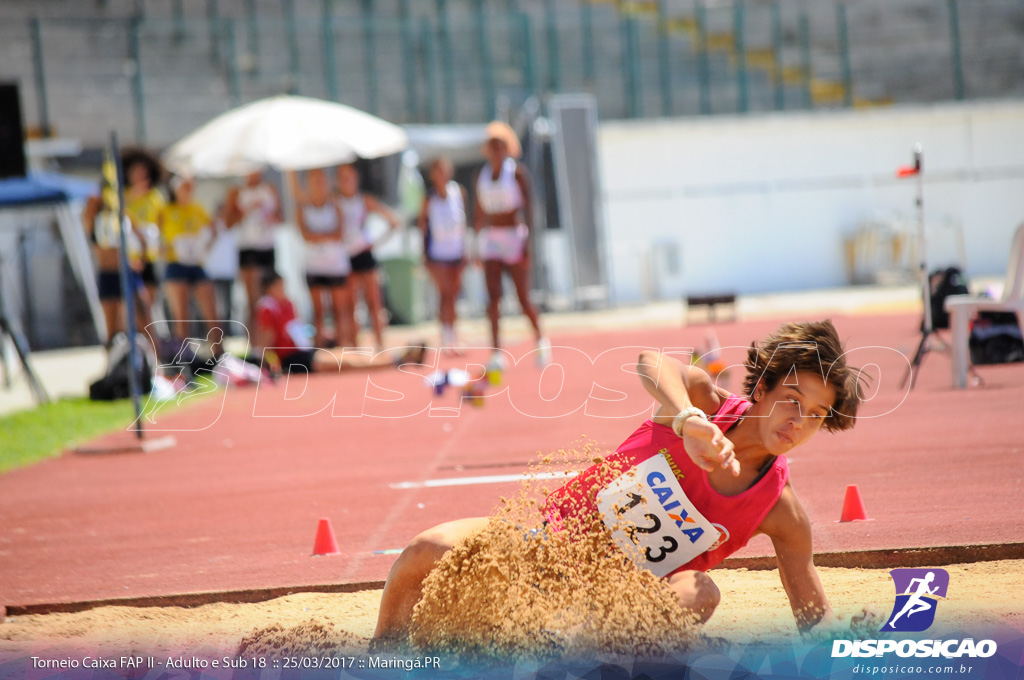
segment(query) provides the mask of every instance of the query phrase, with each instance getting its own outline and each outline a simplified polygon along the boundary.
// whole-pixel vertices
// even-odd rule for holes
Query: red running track
[[[556,357],[566,368],[560,398],[546,402],[558,388],[559,370],[549,370],[538,390],[539,372],[530,359],[504,374],[507,390],[478,409],[465,404],[452,418],[402,414],[427,407],[433,397],[420,378],[391,371],[373,373],[369,389],[365,373],[312,377],[303,394],[300,385],[231,388],[157,420],[161,427],[176,430],[177,447],[145,455],[82,456],[69,454],[0,476],[0,604],[7,606],[199,592],[383,580],[396,557],[373,552],[401,548],[414,534],[441,521],[488,513],[500,496],[514,493],[515,483],[403,489],[390,484],[446,478],[520,473],[538,453],[568,447],[583,434],[611,450],[638,425],[649,402],[635,377],[618,367],[634,363],[639,347],[701,346],[709,326],[556,334]],[[981,368],[987,386],[960,392],[951,390],[949,356],[929,353],[916,389],[907,395],[897,387],[906,361],[889,347],[911,355],[917,341],[916,318],[906,315],[836,317],[854,364],[875,364],[877,393],[861,412],[869,415],[851,432],[833,435],[824,432],[790,456],[793,483],[813,522],[816,552],[1020,542],[1024,537],[1024,406],[1024,365]],[[744,346],[775,328],[772,320],[715,325],[728,360],[742,361]],[[872,522],[837,524],[845,486],[858,484]],[[343,554],[324,557],[310,556],[318,517],[331,518]],[[760,536],[739,554],[750,556],[771,554],[770,542]],[[600,402],[587,396],[614,399],[614,394],[591,386],[597,377],[602,387],[626,393],[624,403]],[[458,406],[451,392],[434,399],[433,406]],[[606,352],[594,369],[586,358]],[[384,417],[350,417],[362,410]],[[739,390],[739,377],[734,371],[730,387]],[[447,367],[468,361],[443,360]]]

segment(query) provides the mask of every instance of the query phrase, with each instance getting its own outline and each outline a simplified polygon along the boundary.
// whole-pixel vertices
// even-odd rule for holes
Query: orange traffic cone
[[[322,555],[339,554],[340,552],[329,518],[320,518],[319,521],[313,551],[313,555]]]
[[[840,522],[861,521],[869,520],[868,519],[858,488],[856,484],[847,485]]]

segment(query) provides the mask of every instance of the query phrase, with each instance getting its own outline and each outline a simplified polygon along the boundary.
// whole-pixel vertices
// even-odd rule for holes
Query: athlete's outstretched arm
[[[721,405],[721,399],[709,375],[699,368],[685,364],[671,356],[652,350],[645,350],[638,356],[637,371],[646,390],[658,402],[659,407],[653,420],[657,423],[671,426],[673,418],[681,411],[689,407],[694,406],[709,414],[717,412]]]
[[[762,523],[760,530],[770,537],[776,552],[780,578],[788,596],[797,626],[801,633],[807,633],[817,625],[831,625],[835,620],[819,576],[814,566],[811,529],[810,521],[788,482],[779,500]]]
[[[695,407],[707,414],[717,413],[721,405],[722,397],[706,372],[700,369],[683,363],[674,358],[655,351],[645,350],[638,358],[637,371],[645,388],[658,403],[658,408],[653,421],[671,427],[675,417],[687,408]],[[714,423],[698,417],[689,417],[684,422],[682,435],[687,455],[700,467],[708,471],[714,470],[715,465],[731,469],[734,476],[739,474],[741,468],[735,458],[734,446]]]

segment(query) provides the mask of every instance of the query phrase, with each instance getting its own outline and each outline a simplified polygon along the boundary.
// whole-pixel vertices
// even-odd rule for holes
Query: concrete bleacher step
[[[158,145],[171,140],[161,138],[203,113],[223,110],[236,100],[244,101],[285,91],[329,97],[322,39],[322,2],[291,1],[298,33],[298,75],[293,77],[284,0],[217,0],[216,17],[234,22],[236,48],[233,61],[216,31],[211,35],[207,2],[182,0],[183,20],[176,21],[174,0],[2,0],[0,8],[0,63],[26,85],[23,100],[33,114],[38,106],[32,91],[32,54],[27,18],[41,15],[51,113],[60,129],[85,127],[77,102],[93,113],[117,108],[114,118],[133,121],[128,20],[141,6],[144,13],[141,69],[149,134]],[[738,54],[731,5],[708,5],[706,51],[713,111],[726,112],[737,104],[737,58],[745,64],[750,111],[774,108],[779,87],[787,109],[807,106],[804,89],[810,85],[811,105],[878,106],[897,101],[925,101],[952,97],[952,82],[933,77],[938,63],[949,63],[947,4],[926,0],[847,0],[853,92],[847,92],[841,76],[834,2],[782,0],[784,27],[781,49],[772,42],[768,4],[748,1],[742,54]],[[671,112],[695,112],[699,102],[700,34],[692,3],[669,2],[660,15],[654,2],[592,2],[587,6],[594,25],[595,58],[593,82],[587,82],[579,24],[583,3],[489,0],[485,4],[494,91],[515,101],[526,95],[518,18],[506,18],[510,8],[529,17],[534,51],[534,78],[542,91],[556,81],[566,91],[592,90],[599,99],[602,117],[628,116],[623,30],[624,18],[631,19],[639,39],[634,49],[642,115],[663,115],[662,39],[667,37]],[[419,36],[423,21],[437,27],[437,1],[374,0],[376,111],[399,122],[414,122],[428,117],[429,95]],[[1014,4],[988,1],[960,4],[966,86],[971,96],[999,96],[1024,90],[1020,49],[1024,10]],[[458,120],[480,120],[488,114],[476,34],[477,3],[472,0],[447,0],[448,21],[451,28]],[[351,0],[333,2],[336,88],[341,101],[369,108],[373,99],[365,72],[363,3]],[[399,20],[405,7],[414,21],[410,50],[415,69],[410,93],[401,43],[408,35]],[[796,18],[804,14],[811,29],[811,74],[804,71]],[[554,7],[560,65],[549,64],[548,8]],[[439,45],[434,34],[435,96],[444,91]],[[249,7],[255,6],[258,50],[251,50]],[[116,105],[104,93],[116,83]],[[188,113],[177,117],[169,113],[176,105]],[[237,68],[237,84],[233,88],[231,64]],[[442,101],[434,101],[436,110],[448,109]]]

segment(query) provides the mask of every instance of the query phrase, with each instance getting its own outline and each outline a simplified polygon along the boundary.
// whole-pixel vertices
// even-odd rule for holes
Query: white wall
[[[1008,247],[1015,226],[1024,221],[1024,100],[871,110],[602,123],[599,133],[599,152],[605,192],[609,256],[614,300],[621,302],[675,297],[687,291],[731,290],[742,293],[833,287],[847,284],[843,239],[862,221],[882,215],[914,218],[915,180],[895,178],[897,168],[911,163],[913,144],[923,143],[925,223],[962,223],[966,250],[966,273],[971,276],[1001,274],[1005,269]],[[667,242],[681,248],[681,271],[674,276],[658,263]]]

